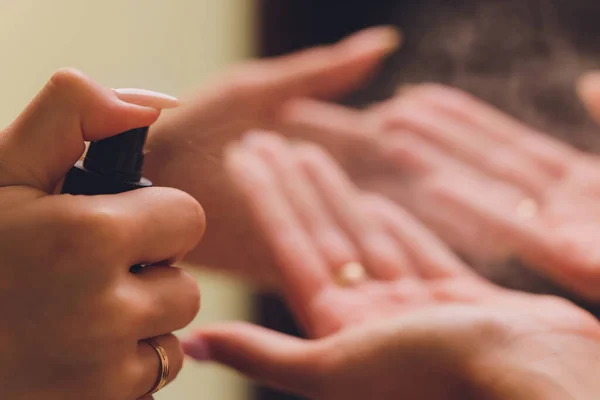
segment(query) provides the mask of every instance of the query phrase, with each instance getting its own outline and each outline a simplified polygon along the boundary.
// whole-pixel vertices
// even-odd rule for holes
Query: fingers
[[[363,30],[333,45],[313,48],[288,55],[243,66],[234,72],[231,81],[233,85],[241,85],[249,89],[257,88],[263,96],[275,96],[281,100],[293,97],[308,97],[329,98],[342,95],[354,89],[373,73],[384,57],[393,51],[399,46],[401,39],[397,29],[389,27],[376,27]]]
[[[247,201],[253,217],[260,227],[272,249],[280,267],[279,271],[286,285],[286,295],[301,317],[307,323],[305,311],[301,309],[301,305],[310,304],[312,299],[331,282],[326,262],[304,231],[300,222],[281,189],[276,177],[268,164],[255,154],[238,145],[233,145],[228,149],[225,159],[225,164],[229,174],[237,188]]]
[[[507,247],[512,240],[500,236],[501,231],[506,234],[506,230],[497,227],[498,221],[492,216],[503,213],[521,220],[527,219],[527,210],[521,210],[523,205],[533,201],[524,191],[513,185],[493,179],[454,158],[426,140],[408,131],[402,131],[393,136],[391,132],[381,141],[380,146],[383,156],[414,178],[409,184],[396,188],[392,198],[401,198],[403,203],[416,215],[430,227],[434,228],[437,235],[454,249],[469,257],[472,261],[485,262],[506,256]],[[448,203],[443,192],[460,202],[466,201],[483,205],[487,209],[495,209],[493,213],[475,213],[463,206],[455,206],[455,202]]]
[[[65,196],[57,196],[56,204],[67,209],[65,213],[73,214],[73,218],[88,219],[95,231],[102,231],[114,242],[118,240],[122,246],[123,267],[138,264],[150,264],[165,261],[173,262],[181,258],[199,242],[204,231],[205,221],[203,210],[197,201],[185,193],[176,189],[155,187],[107,196],[69,196],[65,202]]]
[[[433,111],[438,111],[461,121],[477,129],[478,134],[510,147],[512,152],[520,154],[535,163],[538,167],[552,176],[558,178],[563,175],[567,166],[574,155],[574,151],[559,141],[534,130],[526,125],[478,99],[462,91],[441,85],[428,84],[416,86],[405,92],[407,96],[425,103]]]
[[[510,188],[502,187],[501,185],[483,187],[471,181],[464,182],[447,179],[438,179],[431,181],[427,188],[428,195],[436,199],[439,204],[444,204],[450,212],[460,217],[461,221],[471,221],[472,225],[477,225],[479,234],[469,246],[474,252],[479,247],[485,250],[486,245],[493,245],[497,241],[508,241],[505,246],[518,254],[526,254],[535,249],[546,253],[548,249],[542,250],[547,240],[532,219],[524,218],[518,214],[518,195],[511,192]],[[461,223],[458,219],[455,223]]]
[[[188,273],[181,268],[161,266],[153,266],[144,268],[136,274],[129,274],[127,277],[136,295],[135,300],[140,311],[141,321],[136,328],[139,337],[147,338],[166,334],[184,328],[194,319],[200,308],[200,294],[196,280]]]
[[[144,341],[139,341],[137,348],[138,357],[137,378],[137,384],[135,390],[136,395],[140,398],[149,398],[144,396],[154,388],[159,378],[161,371],[160,359],[158,353],[151,345]],[[167,383],[172,382],[178,375],[183,365],[184,355],[179,341],[173,334],[152,338],[156,343],[164,349],[168,360],[169,373]]]
[[[475,169],[467,164],[463,163],[414,132],[406,129],[396,130],[389,132],[379,140],[379,147],[384,158],[388,159],[403,171],[416,178],[423,177],[440,173],[440,171],[464,174],[472,174],[477,173]]]
[[[269,189],[264,185],[252,185],[248,179],[238,181],[242,189],[246,184],[245,195],[263,212],[258,222],[272,231],[270,243],[282,253],[293,254],[282,241],[281,234],[287,230],[293,231],[319,259],[319,264],[312,262],[313,268],[317,265],[323,278],[329,274],[338,275],[342,267],[353,261],[361,261],[365,263],[372,277],[380,279],[393,279],[410,274],[410,268],[401,249],[395,244],[382,225],[373,220],[361,203],[361,194],[328,156],[315,147],[304,145],[291,146],[267,133],[254,132],[242,142],[245,152],[258,163],[262,163],[263,174],[269,173]],[[274,225],[273,209],[284,209],[290,225],[286,228]],[[246,168],[238,167],[238,171],[249,173],[251,162],[246,162]],[[298,286],[297,280],[288,280],[290,285]],[[293,268],[282,263],[281,268]],[[331,284],[330,278],[322,281]]]
[[[230,367],[255,380],[283,390],[312,398],[318,398],[321,391],[321,382],[326,379],[325,372],[322,367],[323,360],[320,342],[310,342],[278,333],[253,325],[242,323],[231,323],[203,329],[197,332],[184,342],[184,349],[188,355],[201,361],[208,359]]]
[[[378,196],[370,195],[365,197],[365,203],[372,215],[383,223],[401,246],[405,249],[415,269],[423,279],[441,279],[463,275],[471,275],[471,271],[437,237],[426,229],[423,225],[401,208],[390,201]]]
[[[277,180],[279,187],[295,213],[307,234],[312,240],[314,244],[330,266],[339,267],[349,262],[357,260],[358,256],[352,243],[335,222],[314,187],[300,169],[294,152],[282,138],[274,134],[262,133],[249,133],[244,138],[244,145],[258,154],[268,163]]]
[[[506,242],[505,247],[511,250],[512,254],[516,254],[527,263],[563,286],[582,296],[592,299],[598,298],[597,269],[597,263],[589,263],[591,251],[584,255],[571,240],[564,240],[560,235],[561,231],[554,231],[547,226],[536,223],[534,220],[522,218],[514,209],[508,209],[502,204],[495,204],[488,198],[494,198],[493,194],[487,193],[488,197],[479,190],[464,191],[460,193],[444,185],[433,188],[433,195],[457,214],[462,214],[465,220],[481,221],[481,231],[486,235],[480,235],[479,242],[485,253],[486,242],[492,242],[496,238]],[[473,243],[470,248],[477,248],[477,243]]]
[[[390,107],[388,115],[389,128],[408,130],[432,143],[443,151],[478,170],[486,173],[495,178],[514,184],[533,195],[537,195],[543,192],[553,178],[550,171],[541,167],[539,163],[512,143],[506,144],[490,135],[480,132],[491,128],[477,126],[467,120],[460,119],[431,107],[419,98],[410,96],[396,101],[395,107]]]
[[[405,255],[390,238],[380,224],[374,221],[362,205],[360,194],[343,172],[327,154],[316,146],[305,144],[297,145],[297,156],[302,167],[306,172],[312,183],[318,190],[329,209],[333,214],[338,222],[350,236],[359,249],[369,270],[373,277],[383,279],[394,279],[412,274]]]
[[[0,186],[15,185],[31,186],[51,193],[57,183],[79,158],[84,149],[84,141],[98,140],[129,129],[152,124],[159,117],[159,111],[155,107],[169,107],[175,104],[171,101],[157,102],[156,98],[161,96],[148,91],[133,104],[120,99],[118,93],[104,88],[86,76],[74,70],[61,70],[53,75],[48,83],[12,125],[8,127],[0,137]],[[148,103],[154,107],[147,107]]]
[[[374,135],[379,127],[379,119],[374,117],[373,113],[369,113],[336,104],[318,100],[302,98],[289,100],[284,106],[281,113],[281,120],[286,130],[292,130],[304,139],[309,140],[324,146],[329,150],[332,147],[346,144],[346,142],[359,141]]]

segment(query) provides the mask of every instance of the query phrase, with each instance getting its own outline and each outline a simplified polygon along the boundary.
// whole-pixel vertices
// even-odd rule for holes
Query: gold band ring
[[[149,396],[154,394],[161,390],[167,384],[169,375],[169,363],[167,354],[163,347],[157,343],[154,339],[148,339],[144,341],[144,342],[151,346],[155,351],[159,358],[159,374],[157,379],[154,385],[147,394],[143,396]]]

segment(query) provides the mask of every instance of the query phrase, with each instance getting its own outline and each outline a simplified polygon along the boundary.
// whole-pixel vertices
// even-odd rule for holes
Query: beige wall
[[[0,0],[0,126],[6,126],[43,85],[54,70],[68,65],[79,68],[109,87],[141,87],[178,95],[197,87],[210,75],[219,70],[222,66],[247,56],[250,51],[252,32],[252,0],[105,0],[99,1],[65,0]],[[214,367],[188,365],[182,373],[180,381],[156,396],[157,400],[185,400],[192,399],[233,400],[242,399],[246,389],[242,381],[233,374]],[[246,294],[243,289],[223,280],[209,277],[200,277],[203,294],[203,311],[195,325],[219,319],[245,318],[248,314]]]

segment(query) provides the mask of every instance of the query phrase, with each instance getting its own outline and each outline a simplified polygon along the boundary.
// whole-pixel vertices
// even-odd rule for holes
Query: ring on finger
[[[144,342],[151,346],[158,356],[159,360],[159,374],[153,387],[143,397],[151,396],[159,391],[166,386],[169,376],[169,362],[167,354],[165,350],[156,340],[152,339],[148,339],[144,341]]]

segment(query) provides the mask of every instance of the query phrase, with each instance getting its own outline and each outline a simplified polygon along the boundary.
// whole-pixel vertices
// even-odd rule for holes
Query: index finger
[[[106,89],[78,71],[70,70],[61,70],[54,74],[48,83],[13,124],[0,134],[0,186],[20,185],[34,187],[52,193],[57,183],[73,165],[84,151],[84,141],[99,140],[133,128],[150,125],[158,118],[160,111],[156,108],[139,105],[146,103],[138,101],[134,104],[121,99],[118,92]],[[170,106],[168,100],[164,105]]]

